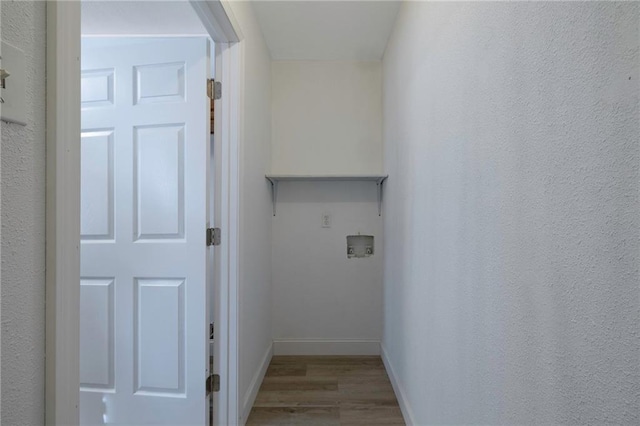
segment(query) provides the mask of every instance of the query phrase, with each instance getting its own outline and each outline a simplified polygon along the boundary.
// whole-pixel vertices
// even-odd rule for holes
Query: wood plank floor
[[[303,425],[307,426],[390,425],[405,425],[400,409],[384,366],[379,356],[274,356],[268,369],[246,425]]]

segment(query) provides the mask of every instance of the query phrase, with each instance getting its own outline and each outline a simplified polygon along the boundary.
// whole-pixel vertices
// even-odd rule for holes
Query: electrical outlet
[[[330,213],[324,213],[322,214],[321,223],[321,227],[324,228],[331,228],[331,217]]]

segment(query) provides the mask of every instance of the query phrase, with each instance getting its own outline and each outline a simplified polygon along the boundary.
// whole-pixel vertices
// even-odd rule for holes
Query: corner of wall
[[[407,426],[417,425],[412,409],[410,408],[409,401],[406,395],[406,392],[400,383],[399,378],[395,373],[383,342],[381,344],[381,354],[382,360],[390,380],[401,410],[405,422]]]
[[[239,291],[240,318],[238,344],[239,348],[239,376],[237,410],[238,424],[245,424],[271,358],[272,350],[271,304],[271,199],[265,176],[270,161],[271,127],[270,56],[251,3],[229,2],[228,5],[242,30],[242,40],[239,44],[240,50],[240,94],[239,165],[239,198],[241,215],[239,226]]]
[[[244,425],[248,418],[267,370],[273,355],[273,344],[269,344],[258,368],[255,373],[243,398],[243,402],[240,420],[240,424]]]

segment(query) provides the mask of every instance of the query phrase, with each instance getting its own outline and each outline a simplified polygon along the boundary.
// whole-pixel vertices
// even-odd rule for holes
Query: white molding
[[[241,420],[240,424],[245,424],[248,418],[258,393],[265,376],[273,355],[273,346],[271,343],[267,348],[259,367],[255,373],[243,400],[243,407]]]
[[[241,40],[241,34],[239,26],[235,19],[229,12],[229,8],[224,6],[220,0],[207,1],[199,0],[189,0],[189,2],[200,19],[208,33],[216,42],[231,43],[237,42]]]
[[[238,21],[233,12],[233,8],[230,3],[237,0],[218,0],[218,2],[221,6],[222,10],[224,13],[234,32],[228,34],[230,42],[234,42],[243,41],[244,37],[241,26]],[[221,11],[216,11],[216,13],[221,13]]]
[[[214,267],[217,271],[214,280],[214,321],[216,325],[216,334],[214,342],[214,355],[213,372],[220,375],[220,392],[213,394],[214,404],[215,425],[223,425],[228,423],[229,394],[228,390],[229,382],[229,375],[222,372],[229,370],[228,352],[222,349],[228,347],[228,304],[224,302],[229,298],[227,286],[228,280],[227,262],[228,254],[225,245],[214,248]],[[222,198],[226,195],[224,190],[226,163],[222,151],[223,143],[215,143],[213,148],[215,165],[214,170],[215,175],[214,182],[214,226],[222,229],[224,225],[224,213],[222,206],[225,202]],[[222,106],[226,99],[222,98],[216,101],[215,118],[215,135],[224,141],[228,134],[228,124],[223,115],[226,109],[226,105]],[[224,73],[223,64],[227,63],[224,57],[228,48],[227,43],[215,43],[215,79],[222,80]]]
[[[238,201],[238,142],[239,98],[240,62],[238,54],[239,44],[215,43],[221,60],[216,60],[216,78],[223,83],[223,95],[221,99],[221,143],[215,145],[221,156],[220,185],[220,201],[224,207],[216,224],[223,230],[220,248],[220,285],[216,317],[216,355],[218,359],[214,361],[220,375],[221,391],[215,394],[216,402],[216,425],[236,425],[239,417],[238,371],[239,367],[238,346],[239,303],[238,296],[238,216],[239,212]]]
[[[239,112],[244,111],[244,62],[242,52],[244,42],[229,44],[227,63],[229,67],[228,71],[229,113],[229,137],[226,145],[229,151],[228,190],[228,219],[227,223],[228,231],[228,281],[229,325],[228,330],[230,337],[228,350],[230,362],[228,371],[229,377],[229,393],[232,397],[232,402],[229,409],[229,419],[234,419],[233,425],[238,423],[240,414],[239,375],[240,362],[239,358],[240,310],[239,290],[240,282],[239,260],[240,246],[239,234],[240,220],[240,147],[243,135],[242,133],[243,115]]]
[[[406,393],[402,387],[392,367],[386,350],[383,343],[381,345],[381,356],[391,382],[405,422],[407,426],[411,426],[416,425],[415,418],[406,397]]]
[[[52,1],[47,4],[47,124],[46,145],[47,149],[46,172],[46,266],[45,423],[49,425],[77,425],[79,421],[79,340],[80,212],[80,6],[80,2]]]
[[[274,339],[273,348],[274,355],[380,355],[380,341],[369,339]]]

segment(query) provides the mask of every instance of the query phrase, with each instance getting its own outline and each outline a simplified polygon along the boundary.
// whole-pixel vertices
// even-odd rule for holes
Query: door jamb
[[[220,49],[220,58],[216,57],[216,69],[220,63],[222,68],[216,71],[216,79],[223,83],[223,92],[220,109],[216,103],[216,112],[221,110],[221,140],[216,133],[216,154],[220,154],[221,160],[215,164],[221,164],[220,179],[220,197],[222,205],[221,214],[215,218],[215,226],[222,228],[220,251],[220,269],[217,278],[219,284],[216,290],[215,332],[214,351],[218,357],[214,362],[214,366],[220,374],[220,392],[214,394],[216,411],[215,420],[217,425],[234,425],[238,423],[239,407],[238,382],[239,378],[238,341],[239,307],[238,300],[238,272],[239,186],[238,163],[239,159],[238,152],[239,101],[238,80],[240,76],[239,49],[241,43],[216,43],[216,50]]]
[[[47,150],[46,169],[46,272],[45,421],[47,425],[79,425],[79,366],[80,182],[80,79],[81,22],[80,2],[55,0],[47,3],[47,59],[46,144]],[[224,147],[222,162],[222,209],[223,243],[220,248],[223,260],[220,273],[221,301],[228,308],[220,328],[222,345],[226,346],[226,371],[219,372],[228,378],[221,383],[221,393],[226,394],[226,401],[219,405],[218,425],[236,424],[238,420],[238,292],[239,166],[240,94],[242,67],[240,53],[242,33],[226,2],[189,0],[215,43],[223,43],[225,91],[223,111],[228,111],[223,121],[222,143]]]

